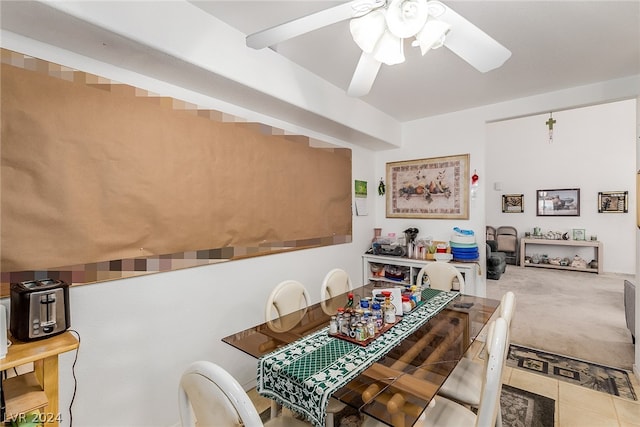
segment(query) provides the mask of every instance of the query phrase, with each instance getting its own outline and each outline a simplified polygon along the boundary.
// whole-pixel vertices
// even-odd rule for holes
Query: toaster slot
[[[53,331],[56,323],[56,302],[55,293],[51,292],[40,295],[40,324],[44,333],[49,333]]]

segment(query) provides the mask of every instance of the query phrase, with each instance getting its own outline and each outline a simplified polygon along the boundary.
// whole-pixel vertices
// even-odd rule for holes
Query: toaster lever
[[[56,301],[54,293],[48,293],[41,296],[40,300],[41,306],[41,325],[46,333],[47,332],[46,328],[56,324]]]

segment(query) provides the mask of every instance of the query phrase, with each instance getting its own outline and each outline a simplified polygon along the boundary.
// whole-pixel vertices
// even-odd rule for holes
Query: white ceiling
[[[162,41],[144,42],[170,31],[178,38],[182,35],[189,38],[180,41],[185,51],[212,42],[187,35],[195,24],[182,16],[167,16],[168,3],[188,5],[185,1],[81,1],[41,2],[0,0],[2,30],[23,36],[189,88],[254,111],[265,111],[278,118],[349,141],[359,138],[390,141],[398,138],[398,130],[380,131],[406,121],[593,83],[640,75],[640,0],[567,1],[472,1],[442,0],[449,6],[511,50],[512,56],[501,68],[482,74],[445,48],[430,51],[423,58],[415,48],[405,48],[407,60],[402,64],[382,67],[370,93],[356,103],[344,95],[361,52],[350,37],[347,20],[283,42],[273,48],[282,56],[324,80],[331,90],[319,93],[327,100],[318,99],[318,91],[302,92],[304,102],[278,95],[282,88],[266,89],[247,83],[251,76],[217,73],[213,68],[190,62],[178,53],[161,48]],[[198,18],[192,12],[227,23],[238,37],[230,37],[227,44],[243,57],[274,59],[270,55],[247,55],[256,52],[243,45],[244,35],[338,4],[333,1],[213,1],[187,0],[198,7],[179,8],[187,17]],[[330,110],[338,104],[372,118],[355,122],[359,118]],[[204,52],[216,59],[222,55],[213,44],[205,46]],[[382,111],[392,119],[388,123],[368,113]],[[263,69],[246,70],[259,80]],[[118,28],[135,29],[119,32]]]
[[[640,74],[640,1],[445,1],[446,4],[512,51],[512,56],[502,67],[484,74],[477,71],[446,48],[430,51],[423,57],[416,48],[405,47],[406,62],[395,66],[383,66],[369,95],[361,99],[401,121],[409,120],[602,81]],[[275,49],[282,55],[342,89],[347,88],[361,52],[351,38],[347,20],[279,44]],[[249,34],[340,3],[324,1],[208,1],[190,0],[194,4],[244,33]]]

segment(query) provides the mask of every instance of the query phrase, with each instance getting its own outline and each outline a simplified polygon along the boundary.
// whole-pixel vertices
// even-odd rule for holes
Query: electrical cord
[[[74,380],[74,384],[72,397],[69,406],[69,427],[73,427],[73,420],[72,407],[76,396],[77,386],[78,383],[75,371],[75,367],[77,362],[80,345],[76,349],[74,360],[72,366],[72,375]],[[81,341],[80,333],[75,330],[69,328],[69,332],[73,333],[77,337],[79,345]]]

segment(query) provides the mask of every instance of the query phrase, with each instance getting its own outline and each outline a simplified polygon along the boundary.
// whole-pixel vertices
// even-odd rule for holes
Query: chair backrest
[[[278,284],[272,291],[267,300],[265,311],[265,319],[271,329],[277,332],[284,332],[289,330],[299,322],[306,313],[306,309],[310,304],[310,299],[307,291],[303,284],[294,280],[287,280]],[[298,315],[293,315],[294,312],[298,312]]]
[[[354,289],[353,288],[352,282],[347,272],[341,269],[337,268],[328,272],[323,281],[320,292],[321,301],[328,299],[347,292]]]
[[[464,293],[464,279],[461,273],[452,265],[446,262],[438,261],[427,263],[419,272],[416,279],[416,284],[421,284],[425,275],[429,278],[430,288],[447,291],[454,290],[458,290],[462,293]],[[457,278],[457,283],[453,280]]]
[[[487,336],[487,355],[485,358],[485,365],[482,390],[476,421],[476,427],[495,426],[500,408],[500,398],[502,387],[502,380],[504,367],[506,363],[507,340],[508,334],[508,326],[505,319],[499,317],[490,324]]]
[[[492,226],[486,226],[486,241],[492,241],[496,240],[496,228]]]
[[[515,311],[516,303],[516,299],[515,294],[511,291],[507,291],[502,297],[500,307],[500,317],[504,318],[507,323],[507,325],[510,329],[511,322]]]
[[[496,232],[496,239],[498,243],[498,251],[509,252],[514,253],[518,251],[518,235],[517,231],[515,227],[509,226],[499,226]]]
[[[213,426],[217,427],[238,426],[263,426],[261,420],[251,400],[237,381],[225,370],[217,364],[207,361],[198,361],[192,363],[184,372],[181,377],[179,391],[179,409],[182,427],[195,427],[197,422],[198,427]]]

